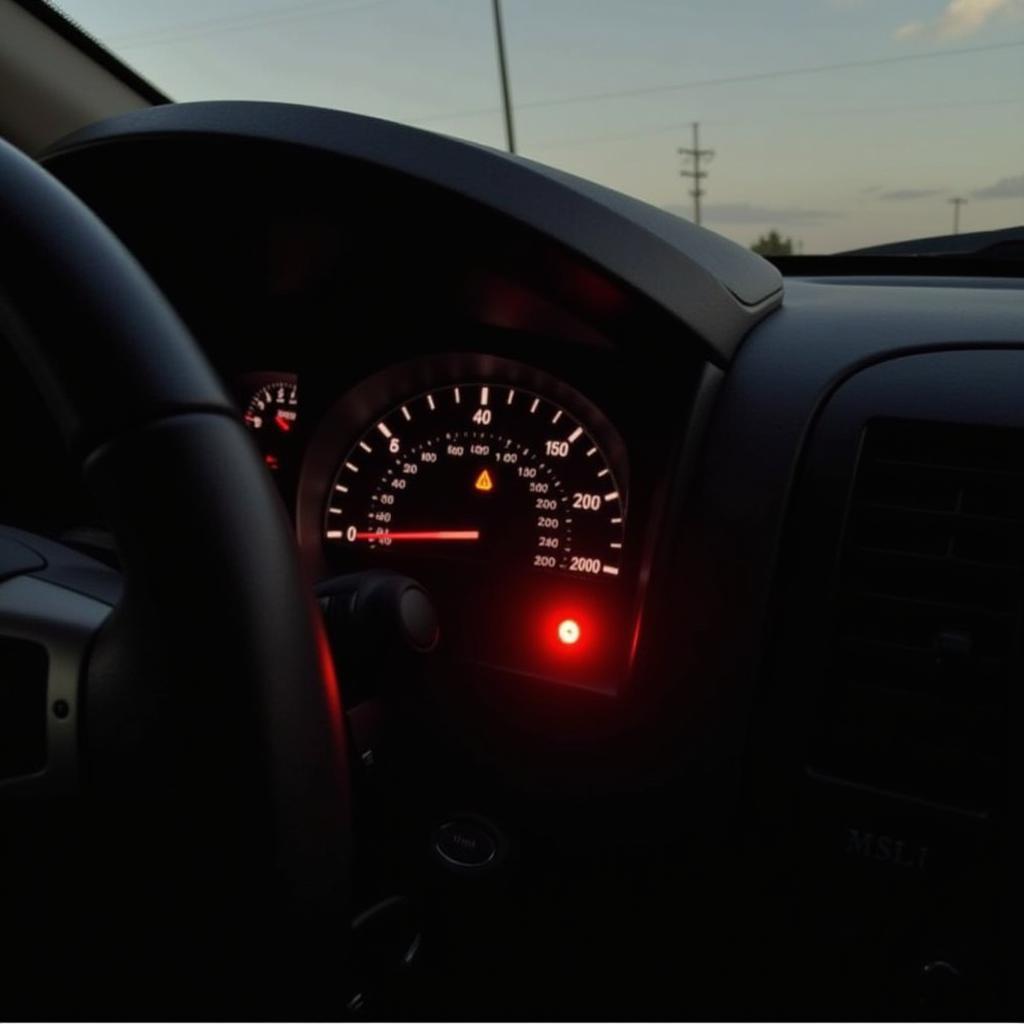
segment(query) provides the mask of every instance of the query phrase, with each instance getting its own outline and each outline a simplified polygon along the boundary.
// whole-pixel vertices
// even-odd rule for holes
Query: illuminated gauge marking
[[[493,383],[462,382],[411,398],[374,419],[362,436],[350,441],[349,452],[339,452],[330,493],[344,493],[344,502],[324,504],[323,536],[334,548],[362,551],[388,565],[401,558],[438,557],[477,562],[496,569],[555,571],[602,581],[619,575],[624,550],[626,500],[615,470],[588,429],[566,409],[538,395]]]
[[[291,432],[297,419],[298,401],[297,386],[294,381],[276,381],[260,387],[252,396],[247,405],[243,419],[248,428],[257,433],[264,431],[287,434]]]
[[[294,379],[281,379],[260,386],[251,396],[245,408],[242,421],[254,435],[266,465],[273,471],[279,470],[282,458],[288,449],[292,433],[296,426],[298,415],[298,398],[297,385]]]

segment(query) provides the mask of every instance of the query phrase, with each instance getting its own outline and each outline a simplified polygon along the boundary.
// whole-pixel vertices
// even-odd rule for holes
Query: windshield
[[[993,229],[1024,222],[1024,0],[196,0],[60,0],[65,14],[174,99],[266,99],[316,104],[380,116],[517,152],[630,194],[768,253],[825,253],[913,237]]]

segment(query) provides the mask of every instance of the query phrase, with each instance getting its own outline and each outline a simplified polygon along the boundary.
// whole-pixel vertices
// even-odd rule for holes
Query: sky
[[[960,207],[961,231],[972,231],[1024,224],[1024,0],[502,0],[518,150],[525,156],[600,182],[683,216],[692,217],[691,181],[681,176],[694,122],[700,122],[700,146],[715,151],[706,167],[703,224],[747,246],[771,228],[793,238],[799,252],[826,252],[952,231],[954,195],[968,200]],[[63,11],[174,99],[268,99],[317,104],[383,117],[501,148],[505,147],[491,0],[131,0],[56,0]]]

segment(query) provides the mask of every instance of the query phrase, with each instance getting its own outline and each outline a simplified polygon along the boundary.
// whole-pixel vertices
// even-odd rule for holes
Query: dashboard
[[[133,195],[111,196],[102,160],[68,154],[68,172],[160,282],[222,376],[294,522],[303,562],[315,586],[366,571],[394,572],[422,584],[437,608],[441,635],[430,672],[450,672],[478,695],[474,726],[486,737],[485,720],[520,716],[528,728],[552,728],[566,743],[581,728],[599,737],[616,714],[607,698],[626,695],[636,672],[646,598],[665,536],[659,527],[678,486],[677,462],[696,437],[687,427],[700,408],[694,400],[715,376],[698,341],[681,345],[678,321],[597,263],[485,206],[354,163],[339,188],[335,165],[320,154],[267,150],[259,180],[250,176],[250,151],[194,140],[183,143],[203,169],[201,183],[182,184],[178,167],[144,141],[135,153],[138,177],[168,201],[140,208]],[[538,704],[550,706],[552,686],[568,691],[565,720],[537,716]],[[570,775],[586,776],[584,757]]]
[[[799,988],[807,1012],[843,991],[851,1014],[920,1003],[931,964],[955,962],[977,1002],[995,1012],[1002,975],[991,868],[1005,853],[1006,714],[1010,673],[1020,658],[1019,460],[1024,456],[1024,292],[1009,278],[880,273],[789,275],[707,232],[557,172],[440,137],[333,112],[257,104],[192,104],[129,116],[71,137],[45,162],[106,219],[164,289],[224,379],[290,514],[310,582],[321,590],[369,573],[415,579],[436,605],[441,640],[423,659],[378,666],[371,685],[340,663],[353,740],[366,770],[368,870],[376,892],[406,887],[483,907],[467,936],[447,935],[465,953],[478,933],[547,972],[584,929],[617,934],[614,961],[597,938],[579,956],[580,985],[634,957],[636,971],[664,962],[666,988],[678,984],[678,959],[660,941],[685,910],[702,940],[685,943],[687,983],[719,993],[756,983],[758,998],[781,1005]],[[489,839],[487,864],[424,863],[394,852],[433,849],[456,828]]]

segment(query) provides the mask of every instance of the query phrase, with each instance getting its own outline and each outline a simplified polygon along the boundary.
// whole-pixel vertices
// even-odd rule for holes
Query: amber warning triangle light
[[[478,491],[483,492],[491,492],[494,488],[494,483],[489,471],[485,468],[480,473],[476,479],[473,487]]]

